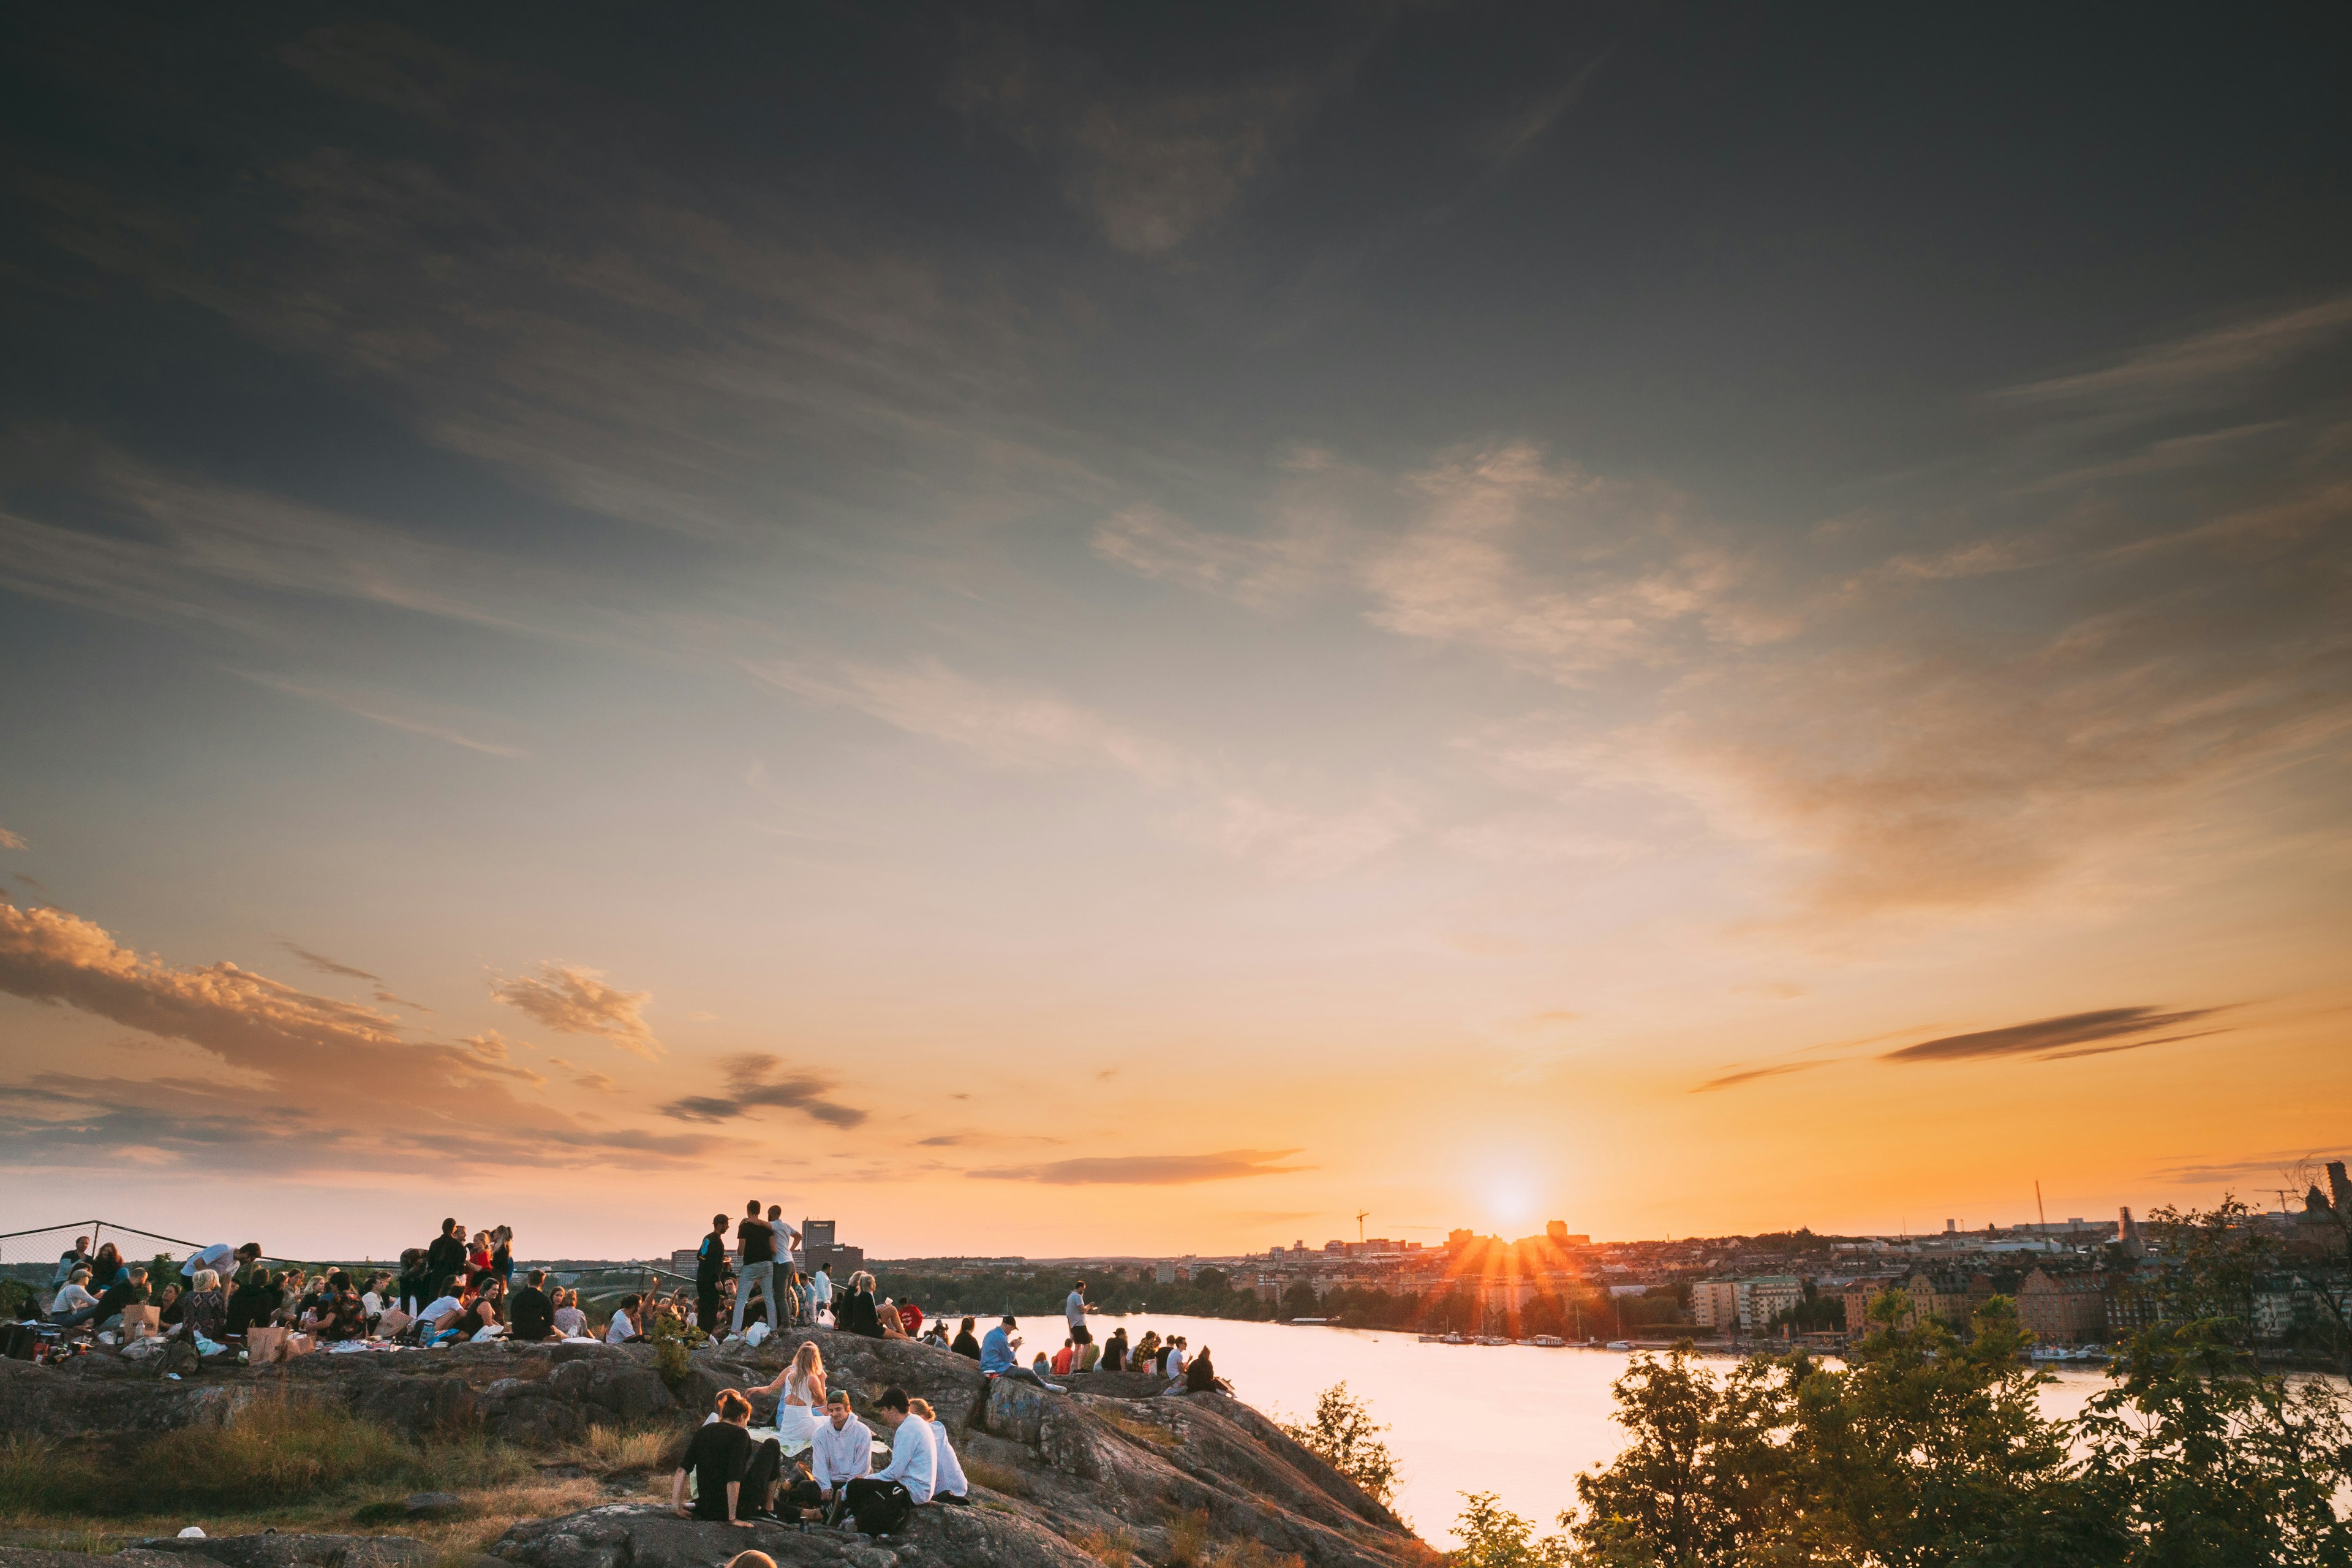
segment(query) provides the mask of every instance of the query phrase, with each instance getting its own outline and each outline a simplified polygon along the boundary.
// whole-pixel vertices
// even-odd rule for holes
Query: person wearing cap
[[[1065,1391],[1020,1363],[1015,1353],[1022,1341],[1011,1331],[1018,1327],[1015,1316],[1009,1313],[982,1338],[981,1348],[981,1369],[984,1374],[1035,1383],[1056,1392]]]

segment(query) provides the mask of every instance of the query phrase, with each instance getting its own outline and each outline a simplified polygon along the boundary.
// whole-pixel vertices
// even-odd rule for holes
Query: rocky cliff
[[[833,1532],[769,1525],[750,1531],[677,1520],[656,1509],[628,1503],[515,1525],[489,1551],[530,1568],[701,1568],[752,1545],[784,1563],[902,1561],[947,1564],[1282,1563],[1384,1568],[1431,1562],[1432,1554],[1388,1511],[1245,1404],[1221,1394],[1157,1395],[1146,1378],[1076,1377],[1067,1394],[983,1379],[972,1363],[923,1344],[821,1333],[786,1336],[756,1352],[706,1350],[665,1380],[650,1347],[472,1345],[432,1352],[316,1354],[278,1367],[184,1369],[178,1382],[110,1357],[93,1356],[58,1369],[0,1362],[0,1431],[77,1441],[130,1444],[173,1427],[231,1423],[257,1399],[331,1400],[362,1418],[424,1436],[478,1432],[531,1449],[556,1450],[598,1426],[668,1429],[679,1448],[719,1391],[769,1382],[806,1336],[818,1342],[834,1387],[849,1389],[861,1410],[894,1383],[932,1403],[973,1479],[975,1508],[924,1508],[906,1535],[877,1545]],[[236,1568],[228,1547],[199,1542],[151,1544]]]

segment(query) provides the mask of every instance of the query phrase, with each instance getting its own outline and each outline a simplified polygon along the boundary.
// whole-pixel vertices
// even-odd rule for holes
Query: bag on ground
[[[890,1534],[903,1530],[911,1520],[915,1506],[910,1492],[900,1482],[889,1481],[875,1487],[861,1487],[853,1507],[856,1526],[859,1532],[869,1535]]]

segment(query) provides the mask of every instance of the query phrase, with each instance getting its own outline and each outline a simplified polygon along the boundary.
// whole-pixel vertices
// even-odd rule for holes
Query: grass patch
[[[961,1460],[968,1479],[999,1493],[1026,1500],[1034,1494],[1034,1487],[1028,1477],[1014,1468],[964,1455]]]
[[[0,1445],[0,1514],[14,1520],[49,1517],[110,1519],[163,1513],[248,1513],[386,1491],[474,1489],[518,1480],[535,1472],[528,1457],[507,1446],[473,1438],[420,1443],[361,1421],[334,1406],[289,1401],[250,1405],[224,1427],[194,1427],[165,1433],[144,1444],[130,1463],[40,1439],[11,1439]]]
[[[1089,1528],[1069,1538],[1073,1545],[1109,1568],[1141,1568],[1140,1543],[1126,1531]]]
[[[678,1434],[664,1429],[634,1430],[599,1426],[591,1427],[580,1447],[579,1461],[583,1467],[609,1474],[663,1468]]]

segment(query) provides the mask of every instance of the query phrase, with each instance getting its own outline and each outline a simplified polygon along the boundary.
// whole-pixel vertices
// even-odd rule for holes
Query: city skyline
[[[517,15],[19,16],[7,23],[0,521],[0,1160],[22,1226],[85,1215],[300,1252],[420,1245],[443,1214],[513,1226],[534,1256],[665,1255],[751,1196],[833,1214],[871,1256],[1262,1249],[1276,1234],[1534,1234],[1553,1216],[1596,1236],[1892,1231],[2055,1215],[2271,1196],[2282,1168],[2351,1149],[2352,218],[2340,153],[2352,122],[2313,20],[2250,17],[2220,41],[2068,16],[1962,30],[1860,8],[1769,18],[1633,5],[1568,10],[1330,6],[1267,18],[950,9],[544,25]]]

